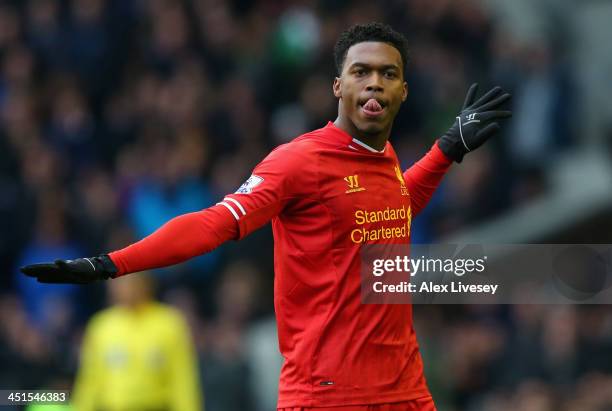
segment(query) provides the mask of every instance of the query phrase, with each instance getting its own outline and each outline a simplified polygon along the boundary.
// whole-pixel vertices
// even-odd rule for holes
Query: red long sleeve
[[[411,206],[413,215],[417,214],[424,208],[439,185],[441,180],[453,162],[445,156],[439,148],[436,142],[425,156],[411,167],[404,172],[404,177],[411,196]]]
[[[119,275],[172,265],[184,261],[212,250],[228,240],[236,238],[238,234],[238,227],[235,219],[227,208],[222,205],[217,205],[204,210],[179,216],[169,221],[153,233],[140,241],[120,250],[108,254],[119,270]]]

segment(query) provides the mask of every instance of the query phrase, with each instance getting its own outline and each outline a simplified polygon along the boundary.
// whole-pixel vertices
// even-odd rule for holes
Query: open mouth
[[[367,117],[373,117],[371,118],[377,117],[383,114],[385,109],[385,103],[381,101],[374,98],[369,99],[361,102],[360,105],[363,112]]]

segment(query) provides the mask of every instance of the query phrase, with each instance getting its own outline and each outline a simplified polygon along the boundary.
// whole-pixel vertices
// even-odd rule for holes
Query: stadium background
[[[612,4],[605,1],[538,0],[488,1],[415,0],[409,1],[255,1],[20,0],[0,2],[0,320],[0,389],[69,386],[77,367],[80,338],[87,319],[106,304],[104,287],[42,287],[17,273],[19,265],[62,257],[86,256],[121,247],[149,233],[175,215],[207,207],[242,184],[252,168],[272,147],[335,118],[336,104],[330,91],[334,73],[332,47],[340,31],[353,23],[377,20],[389,23],[408,37],[412,56],[406,73],[411,94],[396,121],[392,141],[406,167],[416,160],[451,123],[470,82],[479,81],[483,88],[498,83],[512,92],[514,117],[506,124],[505,133],[453,169],[427,209],[413,223],[414,242],[456,241],[609,243],[612,230],[612,164],[609,151],[612,134],[612,47]],[[527,410],[600,411],[612,409],[612,309],[608,306],[484,306],[416,306],[415,322],[425,361],[427,378],[440,410]],[[268,227],[235,244],[181,266],[156,272],[160,299],[179,307],[188,319],[197,346],[208,411],[274,409],[279,360],[272,307],[272,238]]]

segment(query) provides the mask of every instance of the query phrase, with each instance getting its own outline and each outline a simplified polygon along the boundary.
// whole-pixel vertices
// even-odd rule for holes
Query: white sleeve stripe
[[[239,220],[239,217],[235,210],[227,203],[225,202],[220,202],[215,205],[222,205],[226,207],[232,214],[235,218],[237,220]]]
[[[229,197],[225,197],[224,200],[225,201],[230,201],[236,205],[240,210],[241,211],[243,216],[246,215],[246,212],[242,205],[236,200],[233,198]]]

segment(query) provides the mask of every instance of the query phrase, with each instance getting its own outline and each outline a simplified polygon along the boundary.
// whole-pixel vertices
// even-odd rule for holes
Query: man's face
[[[133,275],[125,276],[114,281],[109,281],[108,284],[109,297],[113,304],[121,305],[131,307],[153,300],[153,287],[151,278],[144,274],[139,274],[137,275]]]
[[[395,47],[383,42],[363,42],[354,45],[349,48],[345,59],[341,75],[334,80],[333,90],[336,97],[340,99],[340,108],[341,114],[350,120],[358,131],[368,134],[376,134],[390,127],[402,103],[407,98],[407,85],[404,80],[401,54]]]

